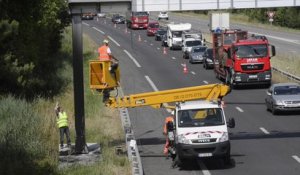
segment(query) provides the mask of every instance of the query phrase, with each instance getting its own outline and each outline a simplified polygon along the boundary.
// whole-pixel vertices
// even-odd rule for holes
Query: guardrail
[[[295,81],[300,82],[300,77],[293,75],[287,72],[286,72],[274,67],[272,67],[272,70],[277,72],[280,73],[280,74],[285,76],[290,79]]]
[[[125,134],[125,138],[127,150],[128,157],[131,162],[132,168],[132,175],[143,175],[143,169],[139,152],[134,135],[131,124],[129,116],[128,111],[126,108],[121,108],[123,109],[119,109],[121,119]]]

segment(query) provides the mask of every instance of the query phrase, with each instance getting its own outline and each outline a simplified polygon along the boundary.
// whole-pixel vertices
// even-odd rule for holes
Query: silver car
[[[278,111],[300,111],[300,85],[296,83],[277,83],[279,84],[274,84],[269,88],[267,92],[267,96],[265,99],[266,105],[268,110],[270,110],[273,114],[273,115],[277,114]]]
[[[206,46],[195,46],[193,47],[192,48],[190,53],[189,51],[188,59],[189,57],[189,62],[192,63],[202,63],[203,61],[203,56],[207,48]]]

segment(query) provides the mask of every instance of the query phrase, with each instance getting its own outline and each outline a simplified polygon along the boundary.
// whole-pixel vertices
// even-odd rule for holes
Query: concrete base
[[[64,168],[75,164],[88,165],[92,164],[96,162],[100,161],[101,155],[100,157],[101,153],[100,145],[96,143],[87,143],[88,154],[75,154],[75,146],[73,143],[70,148],[66,145],[62,148],[59,147],[59,168]]]

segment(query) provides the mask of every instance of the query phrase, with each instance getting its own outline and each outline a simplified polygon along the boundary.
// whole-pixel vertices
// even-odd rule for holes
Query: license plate
[[[257,75],[249,75],[249,78],[257,78]]]
[[[212,153],[200,153],[199,152],[198,157],[211,157],[212,155]]]

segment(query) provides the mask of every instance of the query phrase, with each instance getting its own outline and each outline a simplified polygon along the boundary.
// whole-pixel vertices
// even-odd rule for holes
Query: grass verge
[[[58,156],[59,135],[55,120],[54,107],[57,100],[69,116],[71,137],[73,144],[75,141],[75,132],[73,100],[72,68],[71,63],[72,43],[71,28],[66,28],[64,35],[62,57],[65,66],[60,75],[66,77],[69,84],[66,91],[59,96],[52,99],[37,99],[33,102],[27,102],[22,100],[16,99],[12,96],[0,97],[0,175],[13,174],[56,174],[71,175],[75,174],[120,175],[127,175],[131,174],[131,166],[126,155],[116,156],[114,146],[121,146],[125,144],[123,132],[120,119],[117,111],[105,108],[102,104],[102,96],[93,95],[88,86],[88,60],[96,57],[95,53],[96,45],[90,38],[84,35],[84,75],[85,97],[85,111],[86,141],[100,143],[102,150],[102,157],[101,161],[89,166],[74,165],[74,166],[60,170],[58,168]]]

